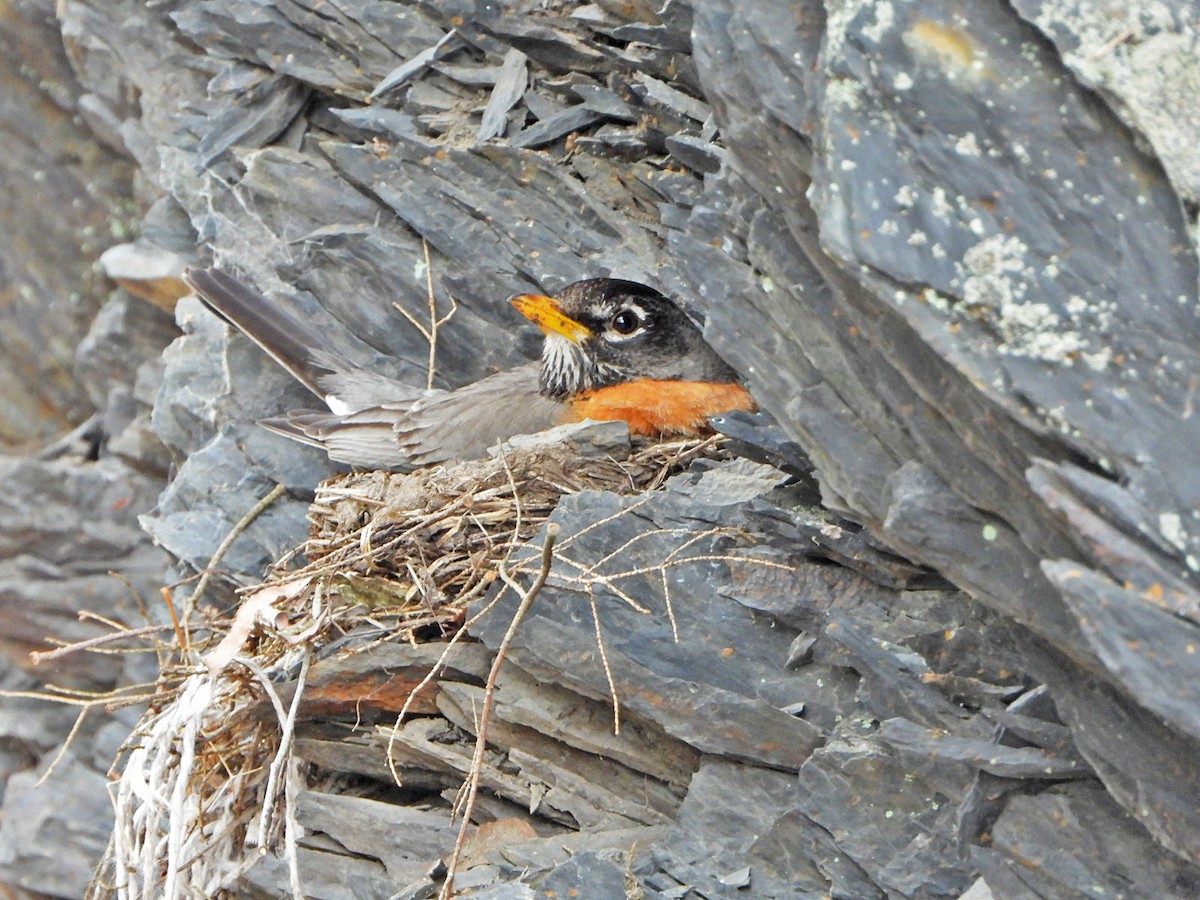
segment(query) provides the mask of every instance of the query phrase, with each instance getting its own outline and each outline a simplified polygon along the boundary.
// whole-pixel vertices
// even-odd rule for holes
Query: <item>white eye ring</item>
[[[635,307],[624,307],[611,317],[605,334],[612,341],[626,341],[645,331],[645,313]]]

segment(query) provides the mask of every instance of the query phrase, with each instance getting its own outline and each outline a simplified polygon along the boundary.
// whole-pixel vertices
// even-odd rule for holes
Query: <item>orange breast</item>
[[[607,387],[584,393],[570,400],[564,422],[577,422],[586,419],[627,421],[631,434],[647,436],[699,435],[710,431],[707,424],[708,417],[735,410],[757,411],[757,407],[749,392],[738,384],[652,380],[646,379]]]

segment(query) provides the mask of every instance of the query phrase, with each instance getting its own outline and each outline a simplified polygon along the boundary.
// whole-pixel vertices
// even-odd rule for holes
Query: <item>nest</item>
[[[655,489],[698,457],[723,458],[720,437],[627,448],[624,455],[583,455],[567,444],[543,444],[476,461],[443,466],[408,474],[369,473],[338,476],[320,486],[309,514],[312,530],[304,549],[308,562],[297,570],[276,566],[262,585],[242,590],[242,604],[224,636],[190,648],[192,662],[164,675],[162,682],[175,686],[161,697],[131,736],[115,798],[116,816],[113,839],[89,897],[119,895],[130,898],[212,896],[230,887],[260,856],[252,848],[282,847],[294,855],[296,830],[290,798],[300,785],[298,765],[291,755],[292,732],[308,666],[315,653],[355,652],[382,640],[443,640],[460,628],[468,605],[486,595],[505,560],[543,525],[564,495],[592,489],[631,495]],[[291,680],[296,686],[288,708],[274,685]],[[246,716],[246,710],[267,704],[275,711],[268,719]]]
[[[698,456],[718,453],[716,439],[649,445],[625,457],[581,457],[563,444],[552,444],[478,461],[443,466],[404,475],[379,472],[340,476],[322,484],[308,515],[313,529],[305,550],[311,564],[288,578],[336,576],[334,587],[343,601],[363,604],[379,617],[394,621],[393,631],[417,629],[456,618],[469,603],[479,598],[494,581],[498,563],[539,529],[564,495],[592,489],[628,494],[654,490]]]

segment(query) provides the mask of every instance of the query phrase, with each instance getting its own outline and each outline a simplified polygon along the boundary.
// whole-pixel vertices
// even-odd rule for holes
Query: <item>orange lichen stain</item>
[[[1003,85],[1001,74],[994,71],[988,64],[988,56],[970,33],[947,23],[923,19],[905,32],[904,41],[918,65],[934,68],[953,82],[962,79],[981,80],[985,79]]]
[[[724,658],[729,658],[735,655],[735,649],[731,647],[727,647],[722,650],[720,655]]]
[[[604,421],[626,421],[633,435],[656,437],[670,435],[700,435],[711,431],[707,421],[710,417],[735,410],[756,411],[757,405],[747,390],[740,385],[729,383],[690,382],[644,379],[587,392],[570,400],[564,422],[577,422],[589,419]]]
[[[915,49],[922,49],[941,60],[943,65],[970,68],[979,56],[976,44],[966,32],[942,22],[934,22],[930,19],[923,19],[905,33],[905,42]]]

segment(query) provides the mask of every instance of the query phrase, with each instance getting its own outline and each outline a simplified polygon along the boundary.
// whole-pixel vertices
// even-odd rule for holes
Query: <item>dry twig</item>
[[[188,641],[187,630],[191,616],[200,600],[207,590],[209,584],[220,562],[229,550],[234,542],[254,520],[276,500],[286,492],[286,488],[278,483],[271,491],[254,505],[233,527],[218,546],[209,561],[194,590],[186,599],[181,624],[184,633],[183,640]],[[186,657],[189,647],[184,646],[180,648]],[[173,604],[171,610],[174,618]]]
[[[521,591],[521,600],[496,652],[485,687],[483,706],[478,723],[475,749],[466,786],[466,797],[461,814],[462,819],[452,855],[447,865],[447,875],[439,896],[440,900],[449,900],[453,895],[453,885],[461,855],[465,846],[483,767],[483,757],[486,750],[488,731],[498,676],[509,649],[522,620],[547,581],[553,561],[553,548],[560,529],[556,523],[549,523],[540,558],[540,572],[528,590]],[[501,573],[506,583],[512,583],[504,574],[502,566]]]
[[[35,665],[54,660],[85,650],[94,650],[112,643],[126,639],[146,636],[172,630],[173,625],[152,625],[136,628],[122,628],[116,631],[57,647],[52,650],[30,652],[29,659]]]
[[[392,304],[425,338],[429,346],[427,369],[427,390],[433,390],[436,368],[436,358],[439,328],[449,322],[458,309],[458,303],[453,296],[448,295],[451,303],[451,308],[444,316],[438,317],[436,297],[434,291],[431,258],[427,240],[422,238],[427,286],[427,297],[429,317],[429,326],[425,325],[399,303]]]

